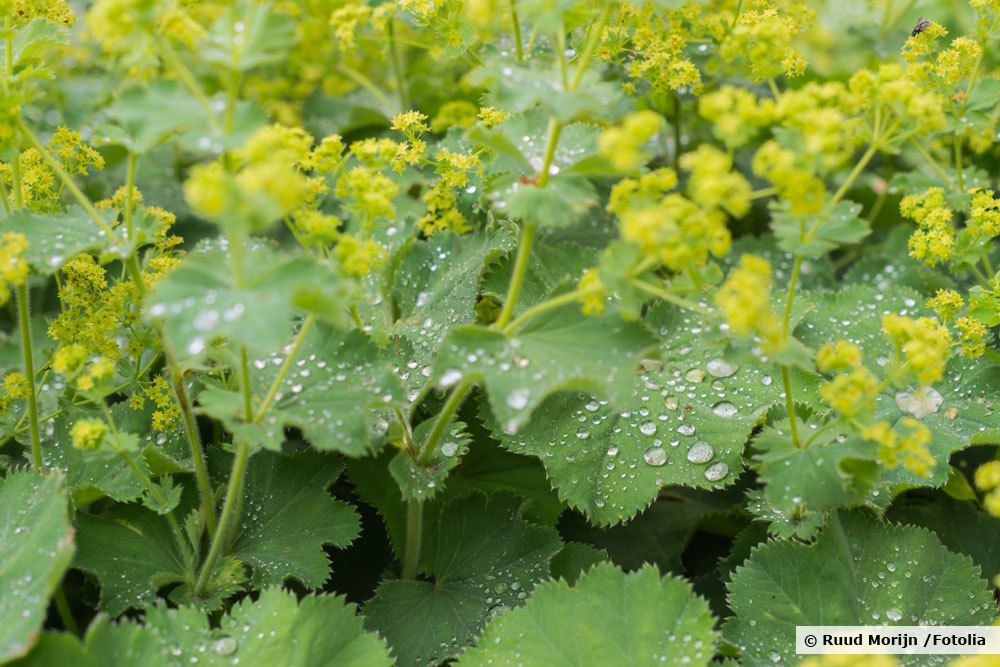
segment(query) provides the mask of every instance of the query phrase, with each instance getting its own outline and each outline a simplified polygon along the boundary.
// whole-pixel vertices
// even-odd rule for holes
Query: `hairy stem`
[[[494,324],[494,328],[503,329],[511,320],[526,274],[534,237],[537,229],[537,224],[533,222],[525,222],[522,227],[519,245],[512,276],[500,315]]]
[[[17,286],[16,295],[18,310],[18,316],[22,345],[22,359],[25,378],[29,385],[28,396],[28,412],[32,457],[35,468],[39,470],[43,470],[43,460],[40,439],[36,387],[35,381],[30,319],[29,294],[26,281]]]
[[[401,112],[408,109],[410,105],[406,82],[404,76],[404,68],[401,54],[395,38],[395,21],[390,17],[387,26],[388,48],[390,52],[390,65],[397,89],[397,93]]]
[[[256,413],[256,419],[258,422],[272,404],[288,371],[304,341],[308,333],[314,324],[316,319],[315,315],[309,315],[303,322],[289,352],[282,364],[277,375],[270,386],[269,389]]]
[[[126,231],[126,240],[130,242],[134,239],[133,212],[134,205],[133,198],[135,187],[135,180],[137,164],[137,155],[130,151],[127,160],[126,195],[123,214]]]
[[[406,520],[406,536],[404,556],[403,561],[402,578],[406,580],[415,580],[421,552],[423,524],[423,505],[422,501],[412,499],[407,503]]]
[[[510,9],[516,48],[516,56],[518,61],[523,61],[524,57],[524,51],[523,47],[520,23],[516,7],[516,0],[510,0]]]
[[[434,451],[447,430],[453,417],[475,384],[471,380],[465,379],[456,386],[438,415],[430,433],[420,448],[417,459],[417,464],[425,466],[431,462]]]
[[[516,331],[530,320],[544,313],[570,303],[576,302],[582,297],[595,292],[600,291],[600,287],[591,289],[578,289],[560,295],[547,300],[530,308],[509,323],[504,329],[504,333],[511,333]]]
[[[214,532],[209,551],[201,567],[195,586],[195,594],[204,597],[216,563],[223,550],[224,545],[242,500],[244,479],[249,459],[249,446],[243,442],[238,442],[231,470],[225,499],[217,528]]]

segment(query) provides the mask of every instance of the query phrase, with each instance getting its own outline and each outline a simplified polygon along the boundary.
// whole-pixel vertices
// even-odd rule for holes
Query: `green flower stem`
[[[988,276],[992,277],[996,275],[996,271],[995,271],[991,262],[988,256],[984,254],[982,258],[983,264]]]
[[[70,633],[76,636],[80,636],[80,631],[66,597],[62,587],[58,587],[55,591],[53,597],[57,611],[63,624],[65,629]]]
[[[17,286],[16,295],[18,310],[18,319],[22,342],[22,358],[25,377],[29,384],[28,401],[28,411],[32,457],[35,468],[39,470],[43,469],[42,451],[40,441],[38,412],[31,334],[29,299],[29,295],[26,281]]]
[[[869,146],[845,180],[834,194],[826,206],[830,207],[837,203],[849,190],[879,149],[879,137],[876,131]],[[782,325],[783,339],[787,341],[790,331],[790,324],[794,298],[804,256],[796,255],[788,288]],[[790,369],[782,364],[781,369],[785,395],[786,407],[790,421],[793,444],[797,447],[803,446],[799,436],[794,407]],[[802,241],[808,241],[819,231],[819,225],[816,225],[803,235]]]
[[[493,326],[497,329],[504,329],[512,318],[514,309],[521,290],[526,273],[534,237],[537,230],[537,224],[532,222],[525,222],[522,227],[520,241],[511,279],[501,312]]]
[[[516,7],[516,0],[510,0],[510,11],[515,39],[516,51],[516,56],[518,61],[524,61],[524,51],[523,47],[520,23]]]
[[[259,421],[272,404],[288,371],[294,360],[306,337],[316,320],[315,315],[309,315],[303,322],[289,352],[282,364],[277,375],[268,390],[256,413],[256,420]]]
[[[474,382],[468,379],[463,379],[454,389],[437,417],[430,433],[418,452],[417,463],[425,467],[430,463],[438,444],[446,432],[454,415],[474,386]]]
[[[977,82],[978,76],[985,56],[987,43],[994,33],[1000,26],[1000,16],[998,16],[982,38],[980,42],[980,50],[974,65],[966,91],[961,105],[959,109],[959,116],[965,113],[972,92]]]
[[[645,282],[641,280],[633,280],[632,284],[639,289],[647,293],[678,306],[707,316],[714,317],[716,313],[702,305],[679,296],[657,286]]]
[[[394,19],[390,18],[387,25],[387,32],[390,66],[397,89],[400,111],[404,111],[410,108],[410,103],[404,75],[404,68],[401,54],[397,43],[395,39],[395,23]]]
[[[569,88],[570,92],[578,87],[587,68],[594,55],[603,35],[603,31],[609,20],[614,6],[614,2],[607,2],[604,7],[598,19],[592,28],[579,61],[577,69]]]
[[[195,595],[205,596],[216,563],[222,551],[231,527],[234,522],[238,507],[242,503],[243,484],[250,454],[249,447],[245,442],[237,442],[226,495],[219,521],[213,536],[209,551],[201,567],[194,589]]]
[[[522,327],[531,319],[546,312],[577,301],[583,297],[593,293],[601,291],[600,288],[578,289],[560,295],[547,300],[530,308],[508,324],[503,330],[505,334],[513,333]]]
[[[254,422],[254,414],[252,402],[252,388],[250,382],[248,355],[246,346],[242,346],[240,352],[240,362],[241,366],[240,373],[240,383],[243,396],[244,410],[244,416],[246,421],[251,423]]]
[[[349,78],[366,90],[379,104],[385,114],[391,115],[394,108],[394,104],[386,94],[369,78],[359,71],[343,63],[336,65],[336,70],[340,73]]]
[[[962,138],[956,133],[953,137],[955,160],[956,177],[958,188],[960,191],[964,192],[963,160],[962,151]]]
[[[134,208],[133,196],[135,188],[135,180],[138,156],[134,153],[129,151],[127,161],[126,196],[123,214],[126,231],[127,242],[134,241],[133,207]]]
[[[161,37],[156,40],[167,64],[173,69],[175,74],[181,83],[191,94],[202,109],[208,122],[213,130],[219,130],[218,120],[207,96],[191,71],[180,59],[173,47],[167,39]]]
[[[456,386],[438,415],[430,433],[415,457],[417,464],[423,466],[428,465],[438,444],[447,431],[453,417],[470,392],[475,383],[466,378]],[[410,500],[407,505],[406,528],[402,575],[404,579],[414,579],[421,552],[423,513],[422,501]]]
[[[952,180],[944,170],[938,161],[916,141],[911,138],[909,142],[939,177],[941,177],[950,188],[952,185]]]
[[[402,575],[403,580],[415,580],[421,551],[422,543],[423,519],[423,502],[418,500],[411,500],[407,502],[406,519],[406,536]]]

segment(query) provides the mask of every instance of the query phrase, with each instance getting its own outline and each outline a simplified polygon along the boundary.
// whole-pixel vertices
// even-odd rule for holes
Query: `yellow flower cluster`
[[[366,26],[374,33],[383,34],[388,20],[391,18],[391,3],[387,3],[374,7],[364,3],[349,3],[334,10],[330,16],[329,23],[333,30],[333,34],[340,49],[344,51],[353,51],[357,45],[357,37]]]
[[[382,217],[392,218],[395,214],[395,208],[392,202],[399,190],[399,186],[383,173],[371,167],[359,166],[348,170],[338,179],[335,190],[336,196],[347,200],[347,208],[362,216],[368,226],[372,225],[375,218]]]
[[[911,236],[908,244],[910,256],[920,260],[931,266],[946,260],[952,256],[955,243],[955,232],[952,223],[953,211],[945,205],[943,188],[933,187],[923,193],[905,196],[900,202],[900,211],[903,216],[913,220],[918,224],[918,228]]]
[[[702,144],[694,151],[681,156],[679,163],[682,168],[690,173],[687,189],[688,197],[698,205],[711,213],[716,209],[720,209],[737,218],[744,216],[750,209],[751,186],[741,174],[733,169],[732,157],[708,144]]]
[[[980,240],[983,241],[1000,236],[1000,200],[996,196],[996,191],[988,189],[975,189],[972,193],[971,207],[967,222],[967,229]]]
[[[32,211],[41,212],[49,212],[57,210],[59,205],[59,192],[56,186],[56,176],[45,163],[40,152],[34,148],[29,148],[21,152],[17,158],[20,171],[21,184],[20,188],[23,205]],[[0,167],[0,173],[8,192],[13,192],[15,186],[12,165],[4,162]]]
[[[578,282],[576,289],[582,293],[580,299],[582,312],[586,315],[598,315],[604,312],[605,308],[606,294],[606,288],[601,279],[597,269],[593,268],[586,270]]]
[[[862,354],[860,349],[856,344],[844,340],[824,343],[817,352],[816,363],[817,369],[823,372],[841,371],[859,367],[862,362]]]
[[[391,128],[406,135],[407,141],[395,146],[395,152],[389,160],[394,171],[401,172],[408,166],[416,165],[423,159],[427,144],[420,137],[430,129],[426,122],[428,117],[419,111],[407,111],[394,117],[391,122]]]
[[[722,311],[730,331],[741,336],[757,334],[772,346],[780,345],[782,337],[779,320],[770,307],[770,299],[772,284],[772,275],[770,263],[764,258],[749,254],[745,254],[740,257],[740,262],[720,286],[715,296],[716,303]]]
[[[103,156],[92,147],[84,143],[80,134],[61,125],[56,130],[49,142],[49,149],[59,160],[68,173],[81,176],[87,176],[92,168],[98,170],[103,169],[105,162]]]
[[[701,73],[691,60],[685,57],[683,52],[690,38],[689,32],[680,17],[660,14],[653,3],[622,3],[617,22],[605,29],[598,54],[602,59],[617,62],[624,66],[629,77],[637,81],[645,81],[657,94],[688,87],[699,93],[701,86]]]
[[[717,89],[700,96],[698,103],[698,111],[701,116],[712,123],[712,133],[730,149],[734,149],[744,145],[756,136],[759,131],[774,120],[776,108],[773,100],[768,99],[760,100],[749,90],[728,85],[722,85]]]
[[[804,56],[794,45],[796,37],[813,23],[815,18],[814,12],[803,4],[774,2],[770,0],[749,0],[737,17],[734,24],[719,46],[719,56],[731,66],[736,66],[755,81],[761,82],[783,74],[789,77],[796,77],[804,74],[807,64]]]
[[[220,161],[195,165],[184,185],[185,199],[196,213],[215,222],[245,226],[251,231],[259,230],[274,220],[307,206],[326,190],[325,179],[310,176],[306,173],[316,159],[312,150],[313,137],[303,129],[274,124],[262,127],[249,137],[244,146],[234,153],[238,164],[229,166]]]
[[[144,394],[153,402],[155,409],[152,414],[151,423],[153,429],[160,432],[165,432],[174,428],[180,418],[180,410],[174,398],[173,392],[165,378],[161,376],[156,376],[149,385],[143,389]]]
[[[23,373],[15,372],[5,376],[3,380],[3,388],[7,396],[11,399],[20,399],[27,398],[31,391],[30,385]]]
[[[911,375],[922,385],[929,385],[941,379],[951,351],[952,338],[948,329],[934,318],[922,317],[916,319],[891,313],[882,317],[882,330],[888,337],[904,362],[901,378]]]
[[[0,4],[0,8],[7,15],[13,18],[15,26],[20,26],[36,18],[40,18],[55,24],[67,27],[72,26],[75,21],[76,17],[68,3],[64,0],[9,0]]]
[[[0,237],[0,305],[5,304],[11,297],[11,288],[21,285],[25,280],[28,274],[28,265],[23,256],[28,246],[28,242],[24,235],[16,232],[5,232]]]
[[[932,438],[930,429],[921,422],[905,416],[901,421],[902,433],[896,431],[887,421],[878,421],[861,429],[861,437],[878,445],[877,458],[882,465],[891,468],[901,465],[916,475],[926,477],[937,462],[928,448]]]
[[[932,308],[940,319],[945,322],[949,322],[955,319],[955,318],[964,305],[964,301],[961,295],[957,291],[946,289],[940,289],[936,291],[935,296],[926,302],[926,307]]]
[[[416,225],[424,235],[430,236],[437,232],[449,230],[457,234],[463,234],[471,230],[469,223],[456,207],[457,199],[455,191],[445,183],[439,180],[431,185],[421,198],[427,206],[427,213],[416,221]]]
[[[504,122],[508,117],[509,113],[487,106],[480,109],[478,113],[479,122],[486,128],[492,128]]]
[[[343,234],[335,250],[335,256],[340,263],[345,273],[352,276],[361,277],[381,267],[388,257],[387,251],[376,241],[370,239],[364,240],[350,234]]]
[[[105,271],[92,256],[84,254],[76,257],[63,267],[65,279],[60,286],[59,295],[63,309],[51,322],[48,331],[51,338],[63,345],[62,349],[77,343],[83,351],[80,360],[91,354],[116,361],[120,353],[117,337],[122,324],[128,321],[127,305],[133,295],[131,284],[124,282],[108,285]]]
[[[811,82],[802,87],[784,92],[777,103],[775,113],[782,126],[792,129],[802,140],[801,151],[806,162],[820,174],[826,174],[845,165],[852,157],[864,138],[861,119],[857,117],[857,105],[845,86],[838,82]]]
[[[983,504],[984,508],[993,516],[1000,517],[1000,461],[993,460],[982,465],[976,470],[975,477],[975,483],[977,488],[984,493]]]
[[[877,70],[860,70],[850,78],[848,86],[871,126],[883,132],[885,128],[892,128],[891,137],[898,142],[915,135],[923,135],[939,131],[945,127],[946,120],[944,112],[945,98],[926,84],[924,72],[915,67],[908,70],[896,63],[887,63],[879,66]],[[882,140],[888,141],[883,135]]]
[[[70,433],[72,445],[76,449],[93,451],[99,448],[104,438],[107,431],[106,424],[101,419],[91,418],[85,418],[75,422],[71,428]]]
[[[793,151],[783,147],[775,141],[771,140],[761,145],[755,154],[752,163],[752,170],[754,174],[773,183],[781,198],[788,203],[789,209],[794,214],[816,213],[822,209],[827,194],[823,180],[814,175],[810,170],[799,165],[799,159]]]
[[[90,391],[96,388],[101,381],[111,378],[115,370],[115,361],[106,357],[98,357],[88,364],[88,351],[84,345],[77,343],[69,343],[59,347],[53,355],[50,366],[53,371],[64,375],[69,379],[74,379],[76,388],[80,391]]]
[[[956,320],[955,325],[960,333],[960,337],[961,351],[964,356],[971,358],[976,358],[982,356],[986,350],[986,344],[985,339],[988,329],[985,325],[978,321],[969,317],[962,317]]]
[[[649,160],[650,154],[643,150],[646,144],[663,127],[663,118],[655,112],[647,110],[628,114],[618,126],[609,127],[602,132],[597,141],[597,148],[600,155],[609,161],[616,170],[628,172],[637,170]]]
[[[878,380],[868,368],[862,366],[845,373],[838,374],[830,381],[821,386],[819,392],[823,401],[843,417],[849,419],[864,414],[870,413],[874,407],[874,402],[879,386]]]
[[[310,158],[310,164],[311,168],[318,172],[325,173],[335,172],[342,164],[344,159],[343,154],[345,147],[342,137],[337,134],[325,136],[314,149]]]
[[[343,223],[337,216],[327,214],[311,209],[303,209],[294,213],[293,220],[297,238],[304,247],[326,248],[333,244],[339,237],[339,230]]]
[[[465,187],[469,181],[469,173],[475,173],[482,174],[482,165],[478,156],[474,153],[460,153],[444,148],[440,148],[435,155],[436,172],[446,184],[452,187]]]

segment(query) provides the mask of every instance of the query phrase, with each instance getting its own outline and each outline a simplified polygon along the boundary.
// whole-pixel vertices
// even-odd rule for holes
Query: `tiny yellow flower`
[[[96,450],[102,442],[107,431],[106,425],[102,420],[94,418],[87,418],[76,421],[73,425],[70,432],[72,446],[77,449],[84,450]]]
[[[825,342],[818,351],[816,362],[817,368],[822,372],[846,370],[860,366],[862,361],[862,354],[860,348],[855,344],[848,341]]]
[[[879,383],[872,373],[866,367],[859,367],[848,373],[842,373],[820,387],[820,395],[824,402],[841,415],[848,418],[864,413],[871,412],[874,407],[875,393],[878,389]]]
[[[939,318],[943,321],[948,322],[954,319],[963,306],[964,302],[962,297],[957,291],[946,289],[938,289],[933,298],[928,300],[925,305],[930,308],[934,309]]]
[[[582,293],[580,297],[582,313],[586,315],[598,315],[604,312],[606,295],[605,292],[605,287],[596,269],[591,268],[586,271],[578,282],[577,289]]]
[[[484,127],[491,128],[504,122],[508,117],[508,113],[493,107],[482,107],[478,113],[478,118]]]

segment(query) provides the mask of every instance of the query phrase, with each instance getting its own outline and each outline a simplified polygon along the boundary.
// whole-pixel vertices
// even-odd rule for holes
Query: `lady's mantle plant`
[[[794,625],[980,625],[994,621],[1000,559],[1000,422],[998,126],[1000,3],[867,3],[864,8],[813,0],[479,1],[3,0],[0,71],[0,300],[10,333],[1,340],[0,661],[22,664],[457,665],[766,664],[794,661]]]

